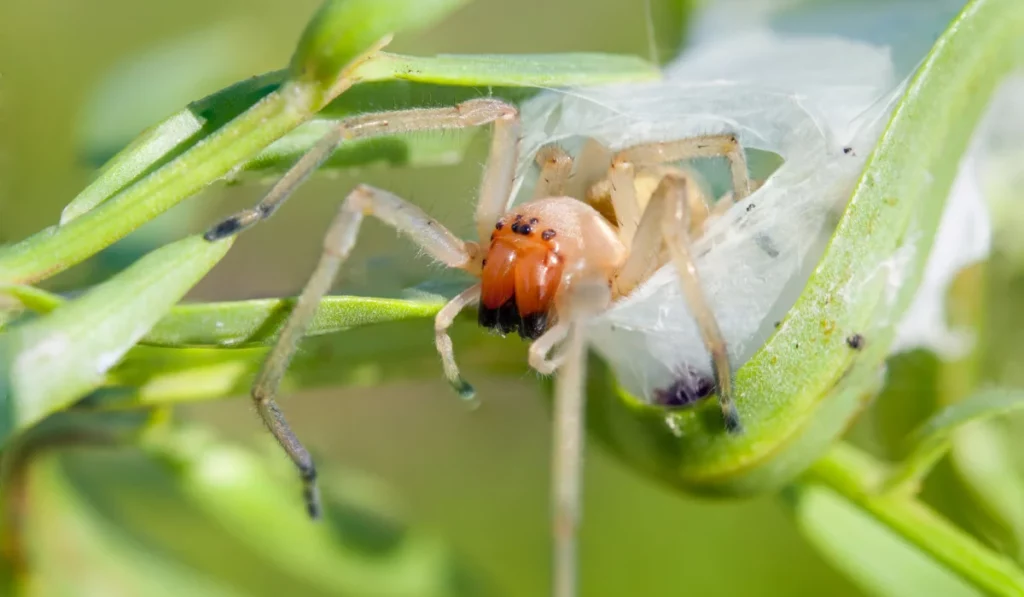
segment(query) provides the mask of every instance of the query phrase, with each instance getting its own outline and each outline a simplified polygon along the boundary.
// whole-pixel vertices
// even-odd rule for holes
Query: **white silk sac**
[[[524,127],[518,176],[518,202],[529,198],[537,173],[532,159],[543,145],[556,142],[572,153],[587,136],[617,150],[643,142],[676,140],[702,134],[735,133],[747,151],[753,168],[757,151],[779,155],[784,161],[758,190],[707,226],[703,235],[692,247],[702,285],[726,340],[734,369],[761,347],[799,295],[821,255],[869,154],[886,123],[900,86],[887,48],[836,38],[782,37],[766,32],[754,32],[693,47],[666,69],[664,80],[650,84],[543,93],[522,106]],[[637,396],[650,397],[655,389],[666,387],[688,367],[711,376],[710,359],[681,291],[672,265],[660,270],[634,292],[588,324],[589,344],[610,364],[623,386]]]

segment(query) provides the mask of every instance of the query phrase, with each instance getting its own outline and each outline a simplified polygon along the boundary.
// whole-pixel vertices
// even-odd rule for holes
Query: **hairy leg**
[[[286,370],[322,298],[330,288],[342,263],[346,260],[355,242],[364,215],[372,215],[409,236],[431,256],[450,267],[463,268],[469,264],[476,244],[463,242],[420,209],[392,194],[365,186],[360,186],[353,190],[343,202],[324,239],[322,255],[314,272],[304,288],[280,335],[260,369],[252,389],[252,398],[263,421],[300,471],[304,484],[304,492],[309,514],[316,519],[321,514],[315,468],[309,453],[292,431],[275,400]]]
[[[564,323],[565,346],[560,359],[559,373],[555,385],[555,407],[552,463],[553,521],[553,597],[576,597],[578,589],[578,528],[581,515],[582,478],[584,439],[583,421],[585,414],[586,358],[587,354],[585,328],[587,321],[608,307],[611,297],[606,279],[600,276],[593,278],[581,277],[572,283],[559,309],[559,316]]]
[[[544,147],[537,153],[535,160],[541,171],[533,195],[534,199],[563,196],[567,193],[566,185],[570,177],[573,166],[573,159],[557,145],[552,144]]]
[[[465,400],[472,400],[475,395],[475,390],[461,375],[455,361],[453,344],[448,332],[456,317],[463,309],[479,301],[481,289],[481,284],[476,284],[452,299],[437,315],[435,319],[435,344],[441,358],[446,377],[459,396]]]
[[[620,238],[628,247],[632,243],[642,216],[635,186],[638,170],[654,169],[664,164],[689,160],[702,157],[724,157],[729,161],[735,201],[743,200],[751,191],[745,155],[735,135],[706,135],[665,142],[646,143],[630,147],[620,151],[614,155],[607,177],[612,202],[619,225]]]
[[[704,197],[691,177],[695,175],[691,170],[667,167],[660,167],[642,172],[646,184],[653,176],[657,176],[650,189],[651,198],[645,206],[631,244],[627,259],[617,273],[614,282],[615,296],[626,296],[670,260],[661,230],[664,215],[664,194],[656,196],[655,191],[667,175],[685,178],[689,181],[687,194],[688,212],[691,217],[688,228],[689,233],[694,236],[699,235],[701,227],[711,212]]]
[[[236,234],[272,216],[305,180],[346,141],[376,136],[431,130],[456,129],[495,123],[495,145],[507,146],[509,136],[515,141],[518,135],[518,116],[514,107],[499,100],[474,99],[453,107],[430,109],[417,109],[361,115],[343,120],[329,132],[278,181],[257,205],[228,217],[207,231],[205,238],[211,241]],[[508,169],[509,187],[516,156],[504,155],[494,168],[488,167],[500,174]],[[482,197],[487,196],[488,208],[499,201],[489,195],[504,193],[507,200],[508,193],[500,183],[482,191]],[[504,164],[510,160],[511,165]]]
[[[553,374],[558,368],[561,362],[561,357],[548,358],[555,345],[565,340],[569,331],[569,324],[561,321],[550,328],[540,337],[529,346],[528,361],[531,368],[544,375]]]
[[[735,201],[740,201],[751,193],[751,188],[745,154],[736,136],[731,134],[717,134],[715,135],[704,135],[672,141],[642,144],[627,148],[617,153],[612,163],[623,161],[639,165],[652,165],[683,161],[704,157],[725,157],[729,162]]]
[[[690,251],[689,224],[690,215],[687,195],[688,179],[674,174],[668,174],[655,192],[648,210],[658,209],[662,212],[661,225],[662,233],[680,280],[680,284],[690,310],[696,321],[705,345],[711,355],[720,404],[726,429],[730,432],[742,432],[742,425],[732,397],[732,374],[725,340],[718,325],[717,320],[703,291],[693,257]]]

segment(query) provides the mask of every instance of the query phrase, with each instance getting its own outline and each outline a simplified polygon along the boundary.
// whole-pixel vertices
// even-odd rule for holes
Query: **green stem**
[[[264,98],[230,123],[184,154],[106,202],[62,226],[48,228],[4,250],[0,257],[0,283],[32,283],[69,268],[123,237],[147,221],[197,192],[212,181],[224,176],[233,168],[312,116],[323,99],[316,83],[288,83]]]
[[[869,455],[847,444],[838,444],[824,457],[814,464],[810,472],[811,478],[835,490],[907,540],[935,558],[966,581],[990,595],[1024,597],[1024,572],[1008,558],[993,552],[911,495],[894,493],[879,493],[878,488],[888,474],[887,467]]]
[[[912,496],[918,493],[924,480],[935,466],[948,452],[952,444],[949,438],[945,438],[944,441],[924,444],[915,449],[911,454],[892,467],[891,472],[884,481],[880,491],[887,493]]]

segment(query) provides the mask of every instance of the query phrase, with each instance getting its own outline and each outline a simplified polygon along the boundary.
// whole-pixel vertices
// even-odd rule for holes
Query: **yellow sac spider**
[[[576,583],[575,546],[580,497],[585,344],[583,323],[630,293],[663,265],[672,262],[712,360],[713,381],[698,379],[695,388],[672,387],[656,394],[668,404],[692,401],[717,390],[726,431],[738,433],[743,429],[731,395],[731,370],[725,342],[701,286],[690,250],[691,240],[701,234],[705,221],[751,193],[744,151],[734,134],[718,134],[636,145],[614,153],[592,141],[577,161],[553,144],[542,149],[535,158],[542,171],[532,200],[509,209],[519,151],[520,121],[516,107],[496,99],[476,99],[448,108],[420,109],[365,115],[345,120],[296,163],[257,206],[227,218],[206,233],[207,241],[233,235],[272,215],[303,180],[343,142],[366,136],[493,125],[494,133],[476,208],[477,241],[463,241],[419,208],[387,191],[360,185],[346,196],[324,239],[322,257],[253,385],[252,396],[261,417],[301,472],[308,511],[314,518],[320,515],[316,470],[309,454],[291,430],[275,401],[284,372],[319,303],[354,245],[363,218],[371,214],[409,237],[435,260],[478,277],[480,281],[451,300],[436,316],[435,339],[446,377],[464,399],[475,393],[458,371],[448,330],[460,310],[479,302],[479,324],[504,334],[514,332],[533,342],[529,351],[529,366],[544,375],[560,371],[556,391],[554,478],[555,595],[574,595]],[[718,156],[729,161],[733,191],[710,208],[690,171],[671,164],[691,159]],[[563,345],[560,353],[551,357],[555,345]]]

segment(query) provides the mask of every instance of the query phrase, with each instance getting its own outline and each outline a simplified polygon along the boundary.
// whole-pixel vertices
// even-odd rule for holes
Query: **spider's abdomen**
[[[592,268],[613,270],[624,259],[625,251],[610,225],[590,206],[577,200],[563,197],[538,200],[523,205],[502,217],[496,224],[488,246],[481,276],[482,287],[479,324],[505,334],[516,331],[525,339],[536,339],[549,327],[555,316],[556,298],[568,265],[571,270],[582,258]]]

